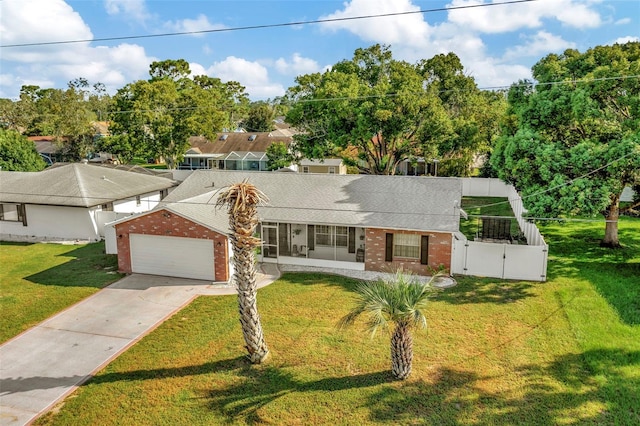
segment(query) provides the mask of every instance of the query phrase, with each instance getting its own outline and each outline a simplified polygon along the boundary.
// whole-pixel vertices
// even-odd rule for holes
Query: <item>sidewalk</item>
[[[25,425],[49,409],[125,350],[199,295],[228,295],[237,293],[232,285],[214,284],[204,281],[135,274],[128,276],[39,324],[0,346],[0,425]],[[281,275],[275,264],[262,264],[258,277],[258,287],[267,286]]]

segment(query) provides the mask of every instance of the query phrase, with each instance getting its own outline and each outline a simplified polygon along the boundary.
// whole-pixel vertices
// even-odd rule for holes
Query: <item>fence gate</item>
[[[536,281],[546,281],[547,246],[531,246],[477,242],[465,240],[455,240],[452,267],[453,274],[468,275],[506,279],[514,279]]]

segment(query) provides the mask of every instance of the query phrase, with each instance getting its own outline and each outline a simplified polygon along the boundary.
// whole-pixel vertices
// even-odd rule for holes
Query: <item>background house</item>
[[[74,163],[46,169],[40,172],[0,172],[0,239],[5,240],[99,240],[104,234],[103,227],[105,223],[124,216],[153,209],[178,183],[167,178],[80,163]]]
[[[259,207],[259,232],[263,243],[259,250],[259,260],[265,262],[376,271],[387,271],[399,265],[420,275],[430,275],[433,268],[451,266],[453,234],[458,232],[462,186],[460,179],[392,176],[230,172],[201,170],[193,173],[154,210],[121,220],[114,224],[113,244],[107,239],[107,247],[117,247],[120,271],[139,272],[188,277],[198,276],[219,281],[227,281],[231,273],[228,243],[228,219],[226,211],[214,208],[219,192],[232,184],[248,179],[269,198],[268,204]]]
[[[347,167],[341,159],[329,158],[330,159],[318,160],[301,159],[299,163],[298,171],[304,173],[315,173],[338,174],[347,174]]]
[[[219,133],[213,142],[203,137],[193,137],[189,138],[190,147],[185,154],[183,161],[178,168],[184,170],[212,169],[229,170],[262,171],[267,170],[267,160],[266,152],[268,147],[274,143],[283,142],[288,148],[292,141],[292,136],[277,136],[267,132],[259,133],[237,133]]]

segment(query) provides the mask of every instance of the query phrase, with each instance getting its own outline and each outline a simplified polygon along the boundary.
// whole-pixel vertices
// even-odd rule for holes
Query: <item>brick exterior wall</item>
[[[119,272],[131,273],[130,234],[138,234],[209,239],[214,241],[214,268],[216,281],[229,281],[229,271],[228,262],[229,258],[227,237],[176,214],[163,209],[146,215],[141,216],[119,224],[115,228],[116,234]]]
[[[449,233],[425,232],[401,231],[388,229],[366,228],[365,270],[373,271],[388,272],[400,266],[418,275],[431,275],[432,271],[429,268],[437,269],[441,264],[449,273],[451,266],[452,244],[452,235]],[[392,262],[385,261],[386,233],[399,234],[427,235],[429,237],[428,254],[428,265],[422,265],[419,259],[411,259],[394,257]]]

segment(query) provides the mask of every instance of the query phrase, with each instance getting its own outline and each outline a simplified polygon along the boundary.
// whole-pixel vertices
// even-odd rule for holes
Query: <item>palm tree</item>
[[[257,289],[254,248],[260,244],[261,240],[253,236],[258,223],[257,208],[259,204],[267,201],[266,196],[253,185],[246,180],[241,183],[234,184],[219,195],[216,206],[228,205],[229,221],[231,233],[230,238],[232,245],[235,269],[235,282],[237,287],[240,321],[244,338],[251,363],[258,364],[264,362],[268,356],[269,351],[265,341],[257,306]]]
[[[392,373],[395,378],[402,380],[406,379],[411,374],[413,354],[413,339],[411,329],[427,328],[426,318],[422,310],[426,305],[429,296],[433,289],[431,285],[433,278],[428,283],[421,283],[411,273],[398,269],[395,273],[375,281],[365,281],[358,284],[356,288],[356,304],[350,312],[340,320],[340,327],[351,326],[362,313],[368,317],[367,326],[373,337],[379,328],[388,328],[390,324],[394,327],[391,339],[391,351]]]

